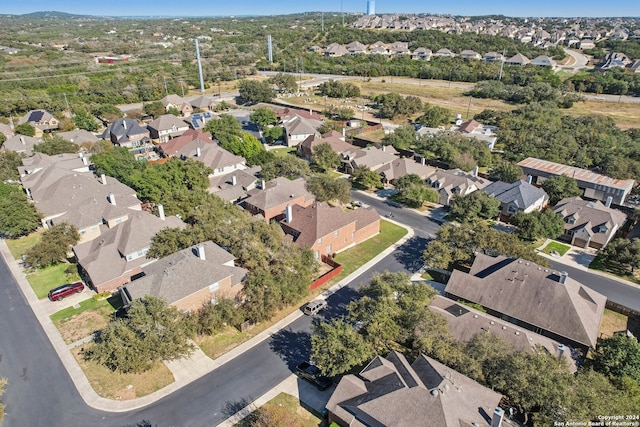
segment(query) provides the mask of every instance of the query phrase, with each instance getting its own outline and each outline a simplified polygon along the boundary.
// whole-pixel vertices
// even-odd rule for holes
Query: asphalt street
[[[4,327],[0,337],[0,376],[7,377],[10,383],[3,399],[8,407],[4,427],[45,426],[49,427],[100,426],[134,426],[144,422],[154,426],[211,426],[219,423],[278,384],[293,372],[297,363],[309,357],[311,318],[303,316],[266,340],[217,369],[174,393],[142,409],[123,413],[108,413],[95,410],[87,406],[79,395],[5,264],[4,259],[0,263],[0,324]],[[415,235],[403,245],[328,298],[329,307],[323,316],[336,317],[344,315],[347,303],[358,296],[357,290],[362,282],[366,284],[374,273],[386,271],[413,273],[421,267],[421,253],[428,241],[434,236],[439,224],[406,208],[395,208],[376,198],[354,192],[353,198],[371,205],[382,215],[393,213],[394,220],[415,228]],[[640,307],[640,291],[616,281],[566,266],[553,264],[555,269],[568,271],[570,276],[607,295],[613,300],[634,307]]]

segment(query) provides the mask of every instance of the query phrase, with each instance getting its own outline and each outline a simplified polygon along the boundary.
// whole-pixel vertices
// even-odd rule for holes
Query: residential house
[[[310,136],[314,135],[318,136],[320,135],[317,129],[321,126],[322,122],[312,119],[308,119],[296,114],[283,118],[283,124],[285,140],[288,147],[296,147],[302,142]]]
[[[556,62],[551,58],[547,55],[539,55],[531,61],[531,64],[535,66],[547,66],[553,68],[556,66]]]
[[[510,65],[524,66],[530,63],[530,60],[525,56],[519,53],[518,53],[505,60],[505,64]]]
[[[0,123],[0,133],[1,133],[7,138],[13,137],[15,135],[13,127],[11,125],[3,123]]]
[[[611,202],[622,206],[630,193],[635,183],[631,178],[626,180],[613,178],[588,170],[530,157],[518,163],[525,175],[532,175],[532,183],[540,185],[550,176],[567,176],[576,180],[579,188],[584,190],[584,197],[603,201],[607,201],[608,197],[612,197]]]
[[[84,144],[88,144],[91,145],[96,143],[100,140],[94,134],[86,130],[82,129],[71,130],[73,131],[63,132],[59,132],[55,135],[63,139],[74,143],[80,146]]]
[[[523,329],[529,330],[574,348],[584,356],[588,348],[594,348],[599,334],[599,328],[607,298],[568,276],[566,272],[557,272],[522,259],[499,256],[494,258],[484,254],[478,253],[468,274],[459,270],[454,270],[445,289],[446,296],[454,300],[462,300],[481,305],[489,315],[501,318]]]
[[[59,128],[59,120],[50,113],[44,110],[39,109],[30,111],[18,120],[18,124],[28,123],[29,125],[33,126],[36,132],[34,136],[39,137],[43,135],[43,133],[49,133]]]
[[[375,171],[381,174],[383,184],[384,183],[394,184],[399,177],[411,174],[418,175],[423,180],[425,180],[436,172],[436,169],[425,164],[425,160],[423,157],[420,163],[411,158],[398,158],[384,165],[377,169]]]
[[[191,129],[186,131],[181,135],[172,139],[165,143],[158,146],[158,150],[163,157],[172,157],[179,156],[179,152],[187,145],[194,141],[200,141],[204,143],[216,144],[210,132],[204,132],[200,130],[195,130]]]
[[[201,95],[191,100],[190,103],[195,110],[196,108],[203,111],[214,111],[218,103],[219,97],[217,101],[214,96],[208,95]]]
[[[482,56],[482,61],[489,62],[500,62],[504,60],[504,56],[500,53],[494,52],[488,52]]]
[[[502,396],[472,380],[449,367],[421,354],[411,363],[400,353],[393,351],[386,357],[376,356],[357,376],[351,374],[343,376],[326,405],[329,421],[344,427],[391,426],[454,427],[467,426],[499,426],[504,412],[498,405]],[[495,424],[491,423],[490,414],[494,414]]]
[[[348,54],[349,53],[347,49],[342,45],[337,43],[333,43],[326,47],[324,51],[324,56],[331,57],[340,57]]]
[[[331,255],[340,252],[380,233],[380,217],[374,208],[362,208],[346,212],[340,207],[333,207],[324,202],[318,202],[307,206],[293,205],[287,205],[285,211],[285,218],[280,222],[285,233],[292,238],[294,242],[302,246],[309,247],[314,252],[316,260],[320,259],[322,255]]]
[[[486,333],[503,340],[510,344],[515,351],[535,353],[539,345],[555,357],[564,359],[572,372],[576,371],[581,361],[572,347],[526,329],[521,328],[506,321],[451,299],[438,295],[432,299],[429,305],[430,310],[446,318],[449,331],[454,339],[460,342],[468,343],[478,334]]]
[[[190,129],[189,125],[177,117],[171,114],[165,114],[157,118],[147,125],[150,137],[157,140],[161,143],[166,143],[171,139],[181,135],[185,132]]]
[[[374,54],[389,55],[390,53],[388,49],[386,44],[380,41],[379,41],[369,45],[368,50],[369,50],[369,54]]]
[[[467,173],[459,169],[452,170],[438,170],[433,174],[427,178],[427,184],[436,189],[439,196],[438,203],[446,206],[450,205],[454,197],[467,195],[477,190],[483,189],[490,184],[490,181],[477,176],[477,170],[472,173]]]
[[[0,150],[7,151],[11,151],[28,156],[32,156],[34,146],[43,142],[41,138],[32,137],[18,134],[17,135],[7,138],[4,143],[0,146]]]
[[[640,73],[640,59],[638,60],[636,60],[632,63],[627,66],[627,67],[630,71],[638,73],[639,71]]]
[[[240,169],[234,172],[223,175],[213,176],[209,178],[210,185],[207,191],[225,200],[234,203],[240,203],[249,196],[249,191],[256,188],[258,179],[257,176],[261,169],[260,165],[245,169]]]
[[[623,53],[619,52],[612,52],[606,55],[602,63],[598,64],[596,69],[605,70],[615,68],[625,68],[628,64],[632,63],[628,56]]]
[[[429,61],[432,55],[432,51],[429,49],[422,47],[421,47],[414,50],[412,55],[412,59],[417,60],[424,60]]]
[[[304,207],[309,206],[315,201],[315,197],[306,190],[306,182],[302,177],[292,181],[284,177],[280,177],[267,182],[262,181],[260,187],[249,191],[249,197],[243,202],[243,207],[253,215],[262,217],[268,223],[272,218],[278,221],[284,218],[286,206],[292,206],[296,204]]]
[[[587,39],[582,39],[578,44],[578,48],[582,50],[586,50],[593,49],[595,48],[595,44],[593,40]]]
[[[121,296],[125,305],[137,299],[147,296],[153,296],[162,298],[169,304],[183,311],[194,311],[209,303],[215,304],[221,298],[235,299],[243,287],[243,282],[248,273],[244,268],[234,266],[234,257],[218,245],[210,241],[206,241],[193,247],[182,250],[159,260],[144,267],[141,274],[132,281],[121,288]]]
[[[482,56],[478,53],[472,50],[464,50],[460,52],[459,56],[466,59],[473,59],[478,60],[482,58]]]
[[[441,48],[432,55],[436,56],[449,57],[454,57],[455,55],[452,51],[446,48]]]
[[[63,174],[70,173],[87,173],[90,171],[88,159],[83,153],[74,154],[66,153],[52,156],[42,153],[35,153],[33,156],[22,159],[22,165],[18,169],[21,178],[30,175],[35,174],[49,167],[54,167]],[[24,180],[25,183],[31,182],[29,177]],[[39,179],[37,175],[35,180]]]
[[[506,220],[518,212],[529,213],[536,211],[541,211],[548,201],[548,196],[544,190],[520,179],[512,183],[508,183],[501,181],[493,182],[481,190],[500,201],[500,216],[502,220]]]
[[[342,153],[342,165],[345,172],[352,175],[354,171],[358,166],[363,166],[375,171],[385,165],[398,159],[397,152],[392,146],[382,146],[382,149],[372,146],[361,149],[356,149]]]
[[[591,201],[585,200],[579,197],[564,198],[554,206],[553,210],[562,217],[565,223],[564,233],[560,238],[569,242],[574,246],[583,247],[583,248],[590,247],[597,249],[605,247],[627,220],[626,214],[621,211],[613,209],[598,201]]]
[[[209,111],[204,111],[199,113],[195,113],[188,117],[183,118],[186,123],[194,130],[198,131],[202,131],[207,122],[212,119],[219,118],[219,115],[213,112]]]
[[[198,138],[189,142],[176,151],[175,156],[184,160],[189,159],[200,161],[213,170],[213,173],[208,176],[212,177],[228,174],[239,170],[246,169],[246,160],[242,157],[234,154],[224,149],[214,142],[208,142]]]
[[[331,147],[333,151],[339,154],[354,149],[354,146],[344,141],[344,136],[338,132],[333,130],[322,135],[323,136],[312,135],[306,138],[303,142],[298,145],[297,152],[298,156],[310,162],[313,154],[313,149],[319,145],[327,142]]]
[[[141,211],[128,213],[128,219],[106,230],[97,238],[74,246],[73,251],[80,268],[81,276],[88,285],[98,292],[111,291],[128,282],[141,273],[144,266],[156,260],[147,257],[153,238],[160,230],[167,228],[184,228],[185,224],[175,216],[165,217],[163,209],[159,204],[160,217]]]
[[[395,41],[388,46],[387,46],[389,54],[393,56],[410,55],[411,53],[408,46],[408,42]]]
[[[189,101],[181,97],[176,94],[170,94],[161,99],[161,102],[165,108],[168,113],[170,109],[175,109],[179,112],[181,116],[185,117],[189,117],[193,112],[193,108]]]
[[[118,118],[102,133],[102,139],[109,140],[115,145],[125,147],[134,153],[142,153],[151,148],[149,130],[139,125],[135,120],[128,118]]]
[[[367,49],[365,45],[358,41],[353,41],[345,46],[346,49],[349,55],[367,54]]]

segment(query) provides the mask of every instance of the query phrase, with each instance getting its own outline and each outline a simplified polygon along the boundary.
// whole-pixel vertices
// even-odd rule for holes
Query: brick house
[[[234,299],[243,288],[243,281],[248,272],[244,269],[234,265],[234,257],[215,243],[208,241],[196,246],[179,251],[143,268],[141,274],[136,279],[122,287],[120,293],[125,305],[136,299],[149,295],[163,298],[170,304],[181,310],[190,311],[197,310],[208,302],[215,303],[220,298],[227,298]]]
[[[262,181],[260,188],[256,188],[248,192],[249,196],[242,204],[245,210],[256,216],[261,216],[267,222],[274,218],[277,220],[284,218],[285,210],[287,205],[299,205],[303,207],[310,206],[316,198],[306,190],[306,182],[302,177],[292,181],[284,177],[280,177],[267,182]]]
[[[317,260],[323,255],[329,255],[340,252],[378,234],[380,230],[380,215],[372,208],[362,208],[347,212],[343,211],[341,207],[332,207],[323,201],[306,207],[295,205],[286,206],[285,218],[280,222],[285,233],[292,238],[295,243],[311,248]]]

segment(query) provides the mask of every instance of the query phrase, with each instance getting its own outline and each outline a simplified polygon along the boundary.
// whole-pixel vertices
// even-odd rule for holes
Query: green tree
[[[620,378],[624,376],[628,376],[640,384],[640,345],[636,338],[627,336],[623,334],[617,334],[612,337],[599,340],[592,362],[594,370],[603,374],[611,378]]]
[[[360,96],[360,89],[352,83],[344,83],[334,80],[330,80],[320,84],[318,87],[319,94],[322,96],[325,96],[333,98],[351,98]]]
[[[277,177],[287,177],[291,179],[310,175],[311,171],[308,163],[301,159],[300,159],[293,155],[286,155],[284,156],[275,158],[274,160],[264,165],[260,173],[261,177],[267,180],[271,180]]]
[[[370,189],[381,188],[382,186],[381,176],[379,174],[365,166],[357,166],[354,170],[353,174],[351,178],[353,182],[362,187],[366,189]]]
[[[381,94],[374,97],[374,101],[379,105],[379,113],[382,118],[393,118],[397,116],[409,116],[416,113],[422,109],[422,101],[418,98],[414,96],[408,96],[404,98],[397,93],[388,93],[384,94]]]
[[[491,178],[502,181],[508,183],[512,183],[518,180],[522,177],[522,171],[519,166],[514,163],[503,161],[496,165],[491,171]]]
[[[97,175],[104,174],[112,177],[125,184],[131,186],[133,182],[133,177],[138,176],[146,167],[146,163],[138,160],[134,156],[126,147],[115,147],[114,149],[100,152],[91,156],[91,162],[95,165]]]
[[[236,302],[231,299],[225,298],[221,298],[214,304],[209,302],[200,308],[195,315],[196,323],[196,332],[200,335],[212,335],[221,331],[228,326],[239,326],[243,321],[241,310],[236,306]]]
[[[582,191],[579,188],[575,179],[562,175],[560,176],[554,176],[550,177],[543,182],[542,187],[549,196],[549,203],[553,205],[557,204],[561,199],[582,195]]]
[[[15,126],[14,130],[16,134],[17,134],[34,137],[35,133],[35,128],[31,125],[28,123],[23,123],[16,126]]]
[[[246,103],[252,103],[269,102],[276,96],[269,83],[265,81],[263,82],[252,80],[241,80],[238,84],[238,88],[240,96]]]
[[[336,120],[341,121],[345,121],[350,120],[355,117],[355,113],[354,110],[348,107],[339,107],[341,108],[336,108],[331,110],[331,115],[335,117]]]
[[[279,73],[266,80],[268,83],[274,85],[279,93],[293,93],[298,91],[298,85],[295,76],[291,74]]]
[[[457,368],[461,365],[459,361],[464,358],[464,349],[462,345],[454,339],[449,331],[447,320],[444,316],[434,311],[428,310],[419,321],[414,331],[414,336],[413,349],[418,352],[424,354],[450,366]]]
[[[6,135],[0,132],[0,148],[4,142],[5,142],[7,138]]]
[[[330,144],[325,142],[320,144],[316,146],[312,149],[312,161],[321,171],[326,172],[337,169],[340,165],[342,160],[340,155],[333,150]]]
[[[397,149],[408,149],[412,148],[415,144],[417,137],[417,133],[414,126],[408,125],[397,127],[392,133],[387,135],[382,139],[382,143],[386,145],[391,145]]]
[[[99,129],[99,125],[94,116],[87,111],[82,109],[76,111],[73,118],[73,121],[77,128],[89,131],[90,132],[95,132]]]
[[[102,104],[102,102],[94,112],[95,115],[110,123],[111,123],[117,119],[123,117],[123,112],[119,108],[112,104]]]
[[[636,268],[640,267],[640,238],[627,239],[623,238],[617,238],[613,240],[601,251],[600,256],[605,264],[625,269],[630,269],[633,274]]]
[[[426,182],[417,175],[413,174],[409,174],[399,178],[394,184],[399,193],[394,196],[394,199],[410,207],[415,208],[421,207],[426,202],[436,202],[438,199],[438,193],[427,185]]]
[[[166,114],[166,109],[162,102],[158,101],[143,104],[143,109],[145,114],[153,116],[155,118],[157,118],[165,114]]]
[[[31,267],[40,268],[66,261],[72,246],[76,244],[80,240],[80,235],[76,226],[64,222],[54,226],[44,232],[39,242],[25,252],[25,263]]]
[[[41,224],[40,220],[41,216],[33,203],[29,202],[25,193],[20,187],[0,182],[0,236],[11,238],[17,238],[28,234],[37,229]]]
[[[114,371],[125,373],[140,373],[146,371],[155,364],[164,360],[171,361],[190,355],[193,350],[193,345],[188,341],[192,334],[183,314],[176,308],[168,305],[164,300],[150,296],[133,301],[125,318],[112,320],[101,333],[95,345],[90,347],[85,351],[84,356],[88,359],[103,365]]]
[[[270,125],[275,125],[277,120],[276,115],[274,111],[266,107],[262,107],[253,111],[250,116],[250,120],[255,123],[264,131]]]
[[[426,103],[423,108],[423,114],[416,119],[415,118],[415,123],[425,126],[434,128],[443,125],[448,125],[451,121],[452,115],[450,111],[446,108],[431,104]]]
[[[274,143],[274,142],[279,140],[283,137],[284,131],[283,127],[281,126],[274,126],[270,128],[266,128],[262,133],[268,144],[269,143]]]
[[[178,108],[174,106],[170,106],[167,110],[167,114],[170,114],[177,117],[180,116],[180,112]]]
[[[461,221],[476,221],[479,219],[490,219],[495,218],[499,215],[500,209],[500,201],[493,197],[482,191],[474,191],[474,192],[463,196],[459,196],[455,198],[451,207],[451,214]]]
[[[348,180],[342,178],[329,176],[330,175],[314,175],[307,179],[307,190],[313,194],[318,202],[329,201],[337,201],[344,204],[348,203],[351,197],[351,186]]]
[[[21,178],[18,172],[18,167],[22,166],[22,159],[20,154],[12,151],[0,150],[0,182],[4,182],[9,180],[13,181],[17,181]]]
[[[552,209],[547,209],[543,211],[535,211],[530,213],[518,212],[512,217],[511,222],[518,227],[518,234],[522,239],[532,241],[541,238],[548,238],[555,239],[564,233],[564,222],[561,216],[557,215]]]
[[[207,132],[211,132],[212,136],[222,144],[230,144],[237,140],[237,137],[240,137],[242,133],[242,124],[234,117],[227,114],[223,114],[217,119],[213,119],[207,122],[204,127],[203,130]]]
[[[34,145],[34,151],[43,153],[49,155],[56,155],[66,153],[76,153],[79,151],[80,147],[76,144],[70,141],[64,139],[58,136],[54,136],[54,137],[46,139],[42,143]]]
[[[311,349],[311,358],[324,373],[329,376],[334,376],[347,372],[352,368],[360,365],[368,361],[374,354],[373,349],[363,336],[356,331],[353,325],[341,319],[335,319],[328,322],[318,322],[312,326]]]

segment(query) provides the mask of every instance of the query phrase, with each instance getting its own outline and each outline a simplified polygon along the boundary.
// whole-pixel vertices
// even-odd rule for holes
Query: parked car
[[[52,301],[58,301],[64,299],[65,297],[75,293],[79,293],[83,291],[84,287],[83,282],[72,283],[63,285],[50,290],[48,294],[48,298]]]
[[[327,308],[327,302],[324,300],[315,300],[306,304],[303,309],[303,313],[311,316],[317,314],[318,312]]]
[[[303,362],[298,364],[296,368],[296,374],[301,378],[305,379],[314,384],[315,384],[318,389],[322,391],[330,387],[333,383],[331,379],[325,376],[321,375],[321,371],[318,367],[307,362]]]

